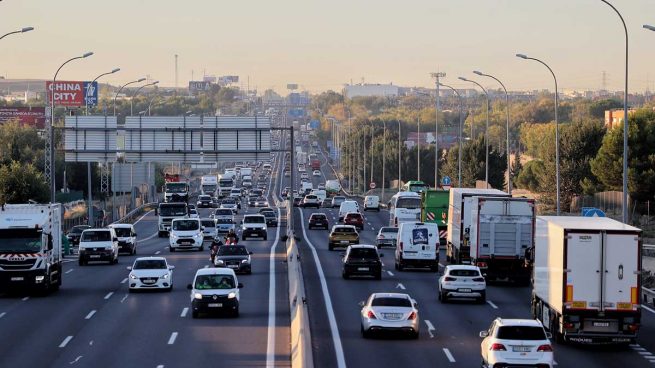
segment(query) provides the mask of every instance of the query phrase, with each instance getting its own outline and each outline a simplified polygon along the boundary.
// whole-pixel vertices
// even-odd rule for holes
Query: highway
[[[360,278],[345,280],[341,277],[341,250],[329,251],[327,245],[328,230],[307,230],[307,220],[312,212],[327,212],[331,226],[337,221],[337,209],[323,208],[319,209],[297,209],[296,233],[303,237],[299,246],[306,283],[315,361],[316,367],[396,367],[406,365],[414,367],[480,367],[480,344],[479,331],[487,329],[494,318],[530,318],[531,288],[502,284],[488,285],[487,303],[483,305],[454,301],[442,305],[437,299],[437,273],[426,271],[395,271],[393,264],[394,251],[390,248],[382,249],[384,265],[382,280]],[[420,336],[418,340],[405,339],[387,335],[372,339],[362,339],[360,332],[359,302],[365,300],[372,292],[407,292],[419,303]],[[590,347],[554,344],[555,359],[560,367],[643,367],[655,365],[655,316],[652,309],[643,309],[642,328],[638,343],[627,347]],[[388,211],[364,212],[366,227],[360,234],[361,243],[375,244],[377,229],[388,224]],[[335,177],[325,161],[322,170],[323,177],[312,177],[314,185]],[[442,249],[440,257],[441,265],[445,264],[445,253]],[[323,291],[322,281],[328,287]],[[284,186],[290,185],[287,177]]]
[[[289,366],[290,347],[288,295],[284,243],[276,242],[277,228],[268,228],[268,241],[252,240],[242,241],[253,253],[253,275],[237,275],[244,287],[241,291],[240,317],[235,319],[221,316],[192,319],[190,311],[190,293],[186,286],[191,283],[196,270],[210,265],[208,242],[203,252],[194,251],[169,253],[167,246],[168,238],[157,238],[157,217],[151,211],[135,223],[139,243],[136,256],[120,256],[118,265],[96,264],[79,267],[75,257],[69,255],[64,266],[64,280],[60,291],[47,296],[4,295],[0,297],[0,329],[5,343],[0,345],[0,367],[189,367],[230,366]],[[128,293],[127,284],[128,269],[137,256],[163,255],[175,268],[173,275],[174,288],[172,292]],[[269,301],[270,278],[274,277],[274,293]],[[199,209],[200,217],[208,217],[212,209]],[[271,274],[271,250],[274,245],[273,262],[275,269]],[[279,233],[284,234],[286,230],[282,226]],[[248,208],[247,213],[258,211]],[[244,214],[242,210],[236,220]]]

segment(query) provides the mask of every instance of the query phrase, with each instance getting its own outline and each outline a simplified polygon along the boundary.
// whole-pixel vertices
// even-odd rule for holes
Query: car
[[[294,196],[293,199],[293,207],[301,207],[303,203],[303,198],[298,196]]]
[[[291,174],[290,170],[285,170],[284,173],[284,177],[290,177],[291,175]]]
[[[238,201],[233,198],[229,197],[224,199],[223,199],[221,203],[219,208],[232,210],[234,214],[238,214],[239,208],[240,206]]]
[[[376,244],[378,248],[385,246],[391,246],[395,248],[398,228],[394,227],[381,227],[378,232],[376,239]]]
[[[211,216],[212,219],[227,218],[232,219],[234,218],[234,214],[232,210],[230,209],[225,209],[217,208]]]
[[[367,338],[371,336],[373,332],[398,332],[406,334],[415,339],[419,338],[419,316],[416,301],[407,294],[401,293],[374,293],[369,296],[366,302],[360,302],[361,310],[361,331],[362,337]]]
[[[364,221],[363,217],[360,213],[356,212],[349,212],[348,214],[347,212],[343,218],[343,221],[345,225],[352,225],[359,229],[359,230],[363,230],[364,228]]]
[[[481,351],[482,367],[511,367],[515,366],[552,368],[554,364],[553,350],[550,340],[550,334],[545,331],[543,325],[538,320],[524,319],[510,319],[496,318],[491,324],[488,330],[480,331],[479,336],[483,339],[481,343]]]
[[[342,258],[342,276],[344,279],[348,279],[352,276],[371,276],[378,280],[381,280],[382,270],[382,263],[380,258],[384,255],[379,253],[375,245],[358,244],[348,246]]]
[[[137,235],[134,228],[133,224],[112,224],[107,227],[114,229],[118,240],[119,252],[128,253],[126,254],[135,255],[137,251],[137,243],[136,239]]]
[[[359,243],[359,234],[354,226],[350,225],[334,225],[332,228],[328,238],[328,247],[331,252],[336,246],[348,247],[348,245],[355,244]]]
[[[317,189],[322,190],[326,190],[325,183],[319,183],[317,187]]]
[[[92,227],[89,225],[76,225],[71,228],[67,235],[66,235],[71,245],[71,246],[75,246],[79,244],[79,242],[82,232],[87,229],[89,229]]]
[[[196,205],[192,204],[187,204],[188,209],[192,209],[197,210],[197,209]]]
[[[312,174],[314,176],[320,177],[321,175],[321,174],[320,170],[314,170]]]
[[[266,225],[272,227],[278,227],[278,221],[276,212],[272,210],[268,210],[268,211],[259,212],[266,218]]]
[[[211,208],[212,206],[212,196],[208,195],[200,195],[199,194],[197,203],[196,203],[198,208]]]
[[[318,198],[320,203],[327,198],[327,194],[325,190],[314,189],[313,188],[309,194],[316,195]]]
[[[323,208],[332,208],[332,200],[331,198],[327,198],[323,200],[321,206]]]
[[[301,175],[301,179],[305,179],[309,180],[309,176],[306,172],[302,172]]]
[[[339,205],[338,218],[339,222],[343,221],[346,214],[349,213],[359,212],[359,206],[358,202],[351,200],[347,200],[342,202],[340,206]]]
[[[327,215],[324,213],[312,213],[309,218],[308,223],[308,228],[310,229],[319,227],[320,228],[329,229],[329,221]]]
[[[119,253],[118,238],[113,228],[91,228],[83,231],[80,238],[79,247],[78,264],[81,266],[87,265],[89,261],[106,261],[112,264],[117,264]]]
[[[346,199],[344,196],[334,196],[332,199],[332,208],[339,208],[340,206]]]
[[[255,236],[264,238],[262,239],[267,241],[267,230],[266,219],[264,215],[258,214],[249,214],[244,216],[242,223],[242,230],[241,228],[242,240],[245,240],[249,237]]]
[[[217,233],[217,231],[216,220],[215,220],[211,218],[203,218],[201,219],[200,219],[202,227],[203,227],[203,236],[205,240],[210,239],[214,239]]]
[[[254,207],[267,207],[269,206],[269,202],[262,196],[259,196],[249,201],[249,206]]]
[[[241,189],[237,188],[232,188],[230,191],[229,197],[239,200],[241,197],[242,193]]]
[[[242,182],[242,186],[246,188],[251,188],[252,186],[252,181],[250,180],[243,180]]]
[[[306,172],[306,168],[304,164],[298,164],[298,171],[302,173]]]
[[[373,210],[377,211],[378,213],[380,210],[380,200],[379,196],[373,195],[369,195],[364,198],[364,211]]]
[[[214,220],[216,224],[216,234],[215,239],[219,238],[219,234],[223,234],[227,233],[231,230],[235,230],[235,223],[233,218],[229,218],[223,217],[222,218],[218,218]]]
[[[310,194],[309,194],[305,196],[303,200],[302,207],[306,207],[304,208],[311,207],[320,208],[321,203],[319,199],[316,195]]]
[[[195,209],[189,209],[189,218],[193,218],[198,219],[199,217],[198,211]]]
[[[166,258],[162,257],[139,257],[134,262],[132,266],[126,268],[131,271],[128,276],[128,288],[129,292],[140,290],[162,289],[168,291],[172,291],[173,287],[173,272],[174,266],[168,264]]]
[[[231,245],[227,246],[223,246],[219,247],[213,264],[217,267],[224,267],[233,269],[235,273],[243,273],[250,274],[252,273],[251,262],[251,258],[252,252],[248,251],[246,247],[242,245]]]
[[[195,248],[200,251],[204,249],[203,244],[204,238],[203,231],[200,219],[196,218],[176,218],[172,220],[170,233],[169,236],[169,251],[174,252],[179,249],[191,249]]]
[[[438,281],[438,299],[443,303],[447,302],[450,298],[472,298],[476,300],[480,303],[486,303],[486,282],[478,266],[469,265],[447,265]]]
[[[223,311],[227,311],[234,317],[239,317],[239,308],[240,296],[239,289],[243,287],[243,284],[239,283],[234,270],[227,268],[212,268],[210,267],[197,270],[192,283],[186,286],[190,291],[192,318],[198,318],[201,313],[209,313]]]

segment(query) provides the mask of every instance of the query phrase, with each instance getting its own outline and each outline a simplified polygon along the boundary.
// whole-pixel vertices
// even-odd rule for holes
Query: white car
[[[538,320],[522,319],[507,319],[495,318],[488,330],[478,333],[482,339],[481,348],[482,367],[489,368],[499,366],[519,366],[544,367],[552,368],[554,361],[552,346],[549,339],[551,334],[545,332],[543,325]]]
[[[417,305],[416,301],[407,294],[397,293],[375,293],[370,295],[367,301],[360,303],[361,308],[361,333],[364,338],[369,337],[373,332],[390,331],[395,331],[408,334],[413,338],[419,338],[419,319]]]
[[[170,252],[174,252],[179,249],[191,249],[196,248],[200,251],[202,251],[204,238],[202,226],[200,220],[196,218],[192,218],[186,219],[183,218],[179,219],[172,219],[171,228],[169,236],[169,248]]]
[[[447,302],[450,298],[473,298],[480,303],[486,303],[486,283],[485,279],[481,273],[479,267],[470,265],[448,265],[439,279],[438,290],[438,299],[443,303]]]
[[[216,220],[215,220],[211,218],[202,218],[201,221],[201,225],[203,228],[203,235],[205,240],[209,239],[213,239],[216,237],[217,233],[217,227]]]
[[[190,209],[189,212],[189,218],[193,218],[198,219],[199,217],[198,211],[195,209]]]
[[[314,170],[313,172],[313,176],[321,177],[319,176],[321,176],[321,172],[318,170]]]
[[[264,238],[262,239],[267,241],[267,229],[266,220],[264,216],[260,214],[253,214],[249,215],[245,215],[242,221],[241,232],[242,236],[242,240],[247,240],[247,238],[255,236]]]
[[[126,268],[130,271],[128,278],[128,283],[129,291],[152,289],[163,289],[167,291],[171,291],[173,287],[173,272],[174,266],[168,264],[164,257],[140,257],[135,260],[133,266]]]
[[[244,286],[239,282],[233,269],[227,268],[200,268],[196,273],[192,284],[190,284],[186,287],[191,291],[190,295],[191,303],[192,317],[197,318],[200,313],[208,313],[222,311],[226,311],[231,312],[232,316],[238,317],[240,296],[239,289]]]
[[[306,172],[302,172],[301,175],[301,179],[309,179],[309,177],[307,173]]]

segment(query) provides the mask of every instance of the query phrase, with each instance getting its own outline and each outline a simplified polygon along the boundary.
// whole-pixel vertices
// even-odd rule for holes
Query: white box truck
[[[502,197],[509,198],[510,195],[502,191],[495,189],[455,188],[451,188],[449,195],[448,217],[446,243],[446,255],[448,261],[456,263],[470,263],[470,256],[469,235],[472,222],[473,209],[473,198],[478,196],[493,197]]]
[[[534,231],[536,216],[536,207],[534,199],[501,197],[471,197],[471,221],[468,234],[465,233],[465,239],[468,237],[470,263],[479,267],[488,280],[509,279],[528,286],[532,270],[532,264],[526,257],[534,246]]]
[[[13,290],[20,291],[31,288],[43,291],[58,290],[62,282],[62,208],[60,204],[15,204],[0,206],[0,293]]]
[[[216,176],[217,175],[206,175],[201,177],[201,194],[213,196],[218,188],[218,180]]]
[[[635,342],[639,328],[641,313],[640,298],[641,276],[641,230],[609,218],[588,217],[538,216],[536,223],[536,245],[534,255],[534,265],[532,303],[531,309],[533,318],[539,319],[557,340],[588,344],[609,343],[625,344]]]

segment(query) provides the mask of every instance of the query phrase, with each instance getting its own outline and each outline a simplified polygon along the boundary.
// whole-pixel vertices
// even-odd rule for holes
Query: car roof
[[[248,214],[244,215],[244,217],[263,217],[263,215],[261,214]]]
[[[356,249],[376,249],[377,251],[377,246],[372,245],[368,244],[352,244],[354,245],[350,245],[349,248]]]
[[[230,275],[235,276],[235,271],[229,268],[221,268],[219,267],[215,268],[211,267],[209,268],[202,268],[197,270],[196,272],[196,276],[205,275]]]
[[[371,295],[375,298],[383,298],[381,297],[390,298],[396,298],[411,299],[411,298],[408,294],[402,293],[374,293]]]
[[[312,213],[310,216],[310,217],[315,216],[327,216],[326,213],[320,212],[315,212],[317,213]]]
[[[479,267],[478,266],[470,265],[448,265],[447,264],[446,269],[451,270],[475,270],[480,271]]]
[[[498,321],[499,325],[502,326],[517,326],[538,327],[543,327],[542,323],[537,320],[529,319],[509,319],[497,318],[496,321]]]
[[[333,229],[336,228],[350,228],[354,230],[356,230],[355,226],[351,225],[333,225]]]
[[[198,218],[173,218],[172,221],[189,221],[187,220],[196,221],[200,221],[200,219]]]
[[[91,231],[109,231],[112,229],[110,228],[88,228],[90,229],[85,229],[84,232]]]
[[[136,261],[145,260],[162,260],[166,261],[166,259],[165,257],[157,256],[149,256],[147,257],[139,257],[135,259],[135,263]]]
[[[107,227],[112,228],[132,228],[133,226],[133,224],[124,224],[120,223],[122,224],[111,224]]]
[[[355,215],[360,216],[362,215],[358,212],[348,212],[344,215],[347,216],[351,216]]]

